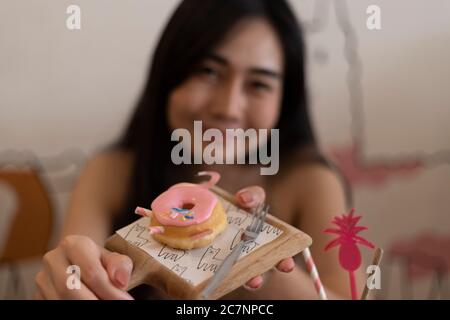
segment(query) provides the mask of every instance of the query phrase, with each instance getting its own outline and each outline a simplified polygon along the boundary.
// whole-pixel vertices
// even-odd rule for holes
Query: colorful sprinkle
[[[189,210],[190,209],[176,208],[171,208],[171,212],[170,216],[172,219],[176,219],[177,217],[183,220],[184,221],[187,219],[194,219],[194,212]]]

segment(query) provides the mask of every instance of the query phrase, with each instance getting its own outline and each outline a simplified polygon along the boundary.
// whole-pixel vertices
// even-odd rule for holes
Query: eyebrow
[[[252,74],[260,75],[265,76],[276,79],[282,79],[282,74],[279,72],[265,68],[259,67],[253,67],[248,69],[248,71]],[[227,59],[215,53],[208,53],[205,57],[205,59],[207,59],[215,61],[215,62],[224,66],[229,66],[230,64]]]

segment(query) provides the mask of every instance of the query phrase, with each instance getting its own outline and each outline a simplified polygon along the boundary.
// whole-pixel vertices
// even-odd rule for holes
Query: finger
[[[265,193],[264,189],[258,186],[252,186],[239,190],[236,195],[236,199],[238,204],[245,208],[253,208],[257,206],[259,204],[264,202],[265,200]]]
[[[109,278],[113,283],[117,287],[125,291],[128,286],[133,268],[133,262],[128,256],[113,252],[103,249],[102,252],[101,259],[102,263],[106,270],[109,276]]]
[[[258,289],[262,286],[263,282],[263,278],[261,275],[257,275],[259,276],[254,277],[248,281],[246,283],[244,286],[247,290],[254,290]]]
[[[56,291],[53,285],[53,283],[47,272],[43,271],[41,271],[36,275],[35,279],[36,289],[36,296],[37,296],[39,300],[54,300],[59,299],[59,296]]]
[[[80,276],[72,273],[67,273],[68,268],[71,264],[62,251],[63,250],[53,250],[45,255],[43,272],[44,276],[43,280],[45,283],[43,293],[46,299],[57,299],[80,300],[98,300],[97,296],[79,279],[73,279],[78,281],[79,286],[70,286],[69,283],[72,279],[70,277],[75,277]]]
[[[36,289],[36,290],[33,297],[34,300],[45,300],[45,298],[41,292],[39,291],[41,290]]]
[[[114,286],[101,262],[101,253],[97,245],[91,241],[78,241],[72,245],[66,251],[67,257],[72,264],[78,265],[81,271],[81,281],[99,298],[109,300],[132,300],[132,297],[128,293],[121,290]]]
[[[286,258],[288,259],[284,259],[277,264],[276,269],[282,272],[286,272],[286,273],[290,272],[294,269],[295,265],[293,258]]]

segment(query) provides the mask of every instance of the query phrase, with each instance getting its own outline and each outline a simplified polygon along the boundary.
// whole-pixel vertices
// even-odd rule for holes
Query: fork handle
[[[230,254],[226,258],[219,267],[211,280],[206,287],[202,292],[201,297],[205,299],[211,294],[222,281],[228,273],[240,255],[243,247],[245,243],[250,240],[241,240],[234,248]]]

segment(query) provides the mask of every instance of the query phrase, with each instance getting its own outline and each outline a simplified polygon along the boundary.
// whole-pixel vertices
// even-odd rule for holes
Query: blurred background
[[[358,213],[363,214],[363,224],[370,227],[365,236],[386,251],[382,265],[382,289],[376,292],[379,299],[450,299],[448,272],[450,248],[450,90],[450,2],[446,0],[350,0],[289,0],[304,26],[308,55],[307,66],[313,119],[322,149],[334,160],[350,181],[354,192],[354,205]],[[34,276],[39,267],[40,257],[56,243],[70,193],[81,168],[90,154],[118,137],[125,125],[143,86],[153,49],[160,33],[178,0],[71,0],[3,0],[0,4],[0,299],[30,298],[34,289]],[[81,30],[66,29],[67,7],[73,4],[81,7]],[[366,11],[371,4],[381,8],[381,30],[368,30],[366,23],[369,15]],[[370,252],[365,252],[367,264],[371,259]]]

